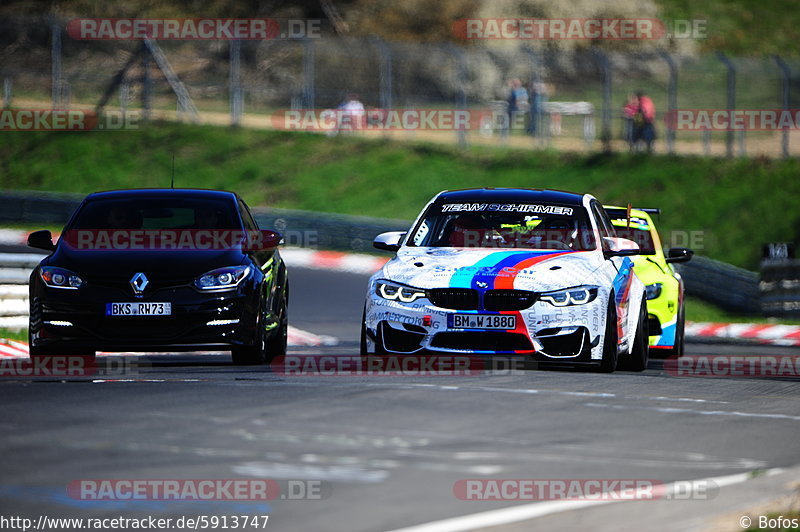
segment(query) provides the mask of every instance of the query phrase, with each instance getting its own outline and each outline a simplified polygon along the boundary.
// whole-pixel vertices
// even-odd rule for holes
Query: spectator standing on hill
[[[655,129],[654,124],[656,111],[652,100],[641,91],[636,92],[637,106],[633,119],[633,144],[635,148],[641,140],[646,144],[648,152],[652,152],[652,148],[655,137]]]
[[[508,99],[507,113],[508,125],[503,131],[508,135],[508,130],[513,127],[518,116],[522,113],[526,113],[529,107],[528,92],[523,86],[521,80],[516,78],[509,81],[510,93]]]
[[[530,118],[529,125],[527,130],[529,134],[535,137],[542,134],[541,128],[542,120],[542,112],[543,104],[547,102],[548,98],[548,91],[546,85],[541,82],[535,82],[531,84],[530,99]]]
[[[630,93],[627,102],[623,107],[623,139],[628,143],[630,151],[634,151],[635,146],[634,141],[634,118],[638,110],[638,99],[634,93]]]

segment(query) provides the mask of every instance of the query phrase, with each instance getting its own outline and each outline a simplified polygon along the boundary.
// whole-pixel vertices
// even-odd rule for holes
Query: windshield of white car
[[[656,246],[651,231],[653,228],[646,219],[634,216],[628,219],[625,211],[612,211],[606,208],[616,232],[617,237],[629,239],[637,243],[640,255],[656,255]]]
[[[409,237],[407,246],[423,247],[499,248],[504,249],[512,248],[582,251],[596,249],[596,240],[583,207],[551,204],[516,203],[507,204],[477,203],[435,203],[430,206]]]

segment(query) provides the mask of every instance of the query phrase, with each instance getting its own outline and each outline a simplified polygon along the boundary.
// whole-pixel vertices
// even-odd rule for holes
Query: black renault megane
[[[71,217],[55,245],[48,230],[31,233],[27,245],[52,252],[34,270],[30,278],[30,353],[32,358],[50,355],[93,355],[97,351],[173,351],[218,350],[231,351],[234,364],[266,363],[275,356],[286,354],[288,283],[286,268],[277,249],[282,237],[273,231],[260,230],[244,201],[234,192],[186,189],[136,189],[94,193],[86,197]]]

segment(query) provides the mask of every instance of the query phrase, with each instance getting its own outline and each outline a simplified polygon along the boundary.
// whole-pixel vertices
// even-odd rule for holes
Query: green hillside
[[[129,187],[168,186],[173,152],[176,158],[176,186],[231,189],[241,193],[250,204],[411,219],[432,195],[444,189],[486,186],[544,187],[591,193],[607,203],[662,207],[660,230],[674,245],[691,245],[701,254],[755,270],[763,242],[798,240],[800,233],[800,185],[798,160],[736,159],[619,154],[591,155],[476,147],[464,152],[454,147],[353,138],[331,138],[319,135],[169,124],[157,124],[138,131],[70,133],[11,133],[0,136],[0,188],[82,192]]]

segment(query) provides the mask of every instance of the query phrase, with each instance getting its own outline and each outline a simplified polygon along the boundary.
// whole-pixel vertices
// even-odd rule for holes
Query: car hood
[[[450,248],[402,248],[394,259],[388,262],[376,276],[423,289],[449,287],[476,288],[480,289],[507,288],[542,291],[580,285],[590,282],[592,273],[602,264],[602,255],[596,251],[526,250],[505,250]]]
[[[119,278],[127,281],[135,273],[144,271],[150,278],[154,276],[163,281],[192,279],[204,273],[217,268],[242,264],[244,255],[240,250],[126,250],[74,250],[66,246],[59,245],[55,253],[45,259],[41,264],[61,267],[73,271],[87,280]]]
[[[673,274],[667,263],[659,264],[656,256],[650,255],[640,255],[632,258],[634,262],[634,270],[638,278],[646,285],[658,282],[664,282],[664,278],[673,278]]]

